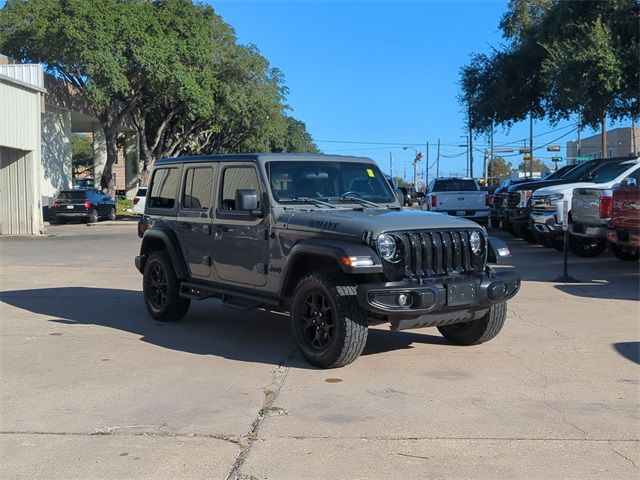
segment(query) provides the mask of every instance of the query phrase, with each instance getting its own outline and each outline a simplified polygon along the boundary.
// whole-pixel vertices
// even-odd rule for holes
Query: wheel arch
[[[145,231],[142,241],[140,252],[141,261],[138,269],[142,272],[144,271],[144,264],[149,255],[155,251],[162,250],[166,251],[170,259],[175,272],[178,279],[183,280],[188,278],[188,271],[177,240],[174,234],[170,230],[163,228],[153,228]]]

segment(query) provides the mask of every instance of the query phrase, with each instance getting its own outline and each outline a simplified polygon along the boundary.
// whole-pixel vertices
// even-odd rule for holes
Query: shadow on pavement
[[[562,292],[579,297],[626,300],[640,300],[640,275],[638,262],[627,262],[617,259],[608,251],[595,258],[581,258],[570,253],[568,257],[568,274],[581,282],[570,284],[557,283],[554,287]],[[552,282],[563,274],[563,253],[557,250],[530,243],[494,229],[490,231],[489,235],[498,237],[507,242],[512,254],[509,262],[521,276],[524,281]]]
[[[241,361],[280,365],[292,348],[288,315],[277,314],[256,310],[248,312],[224,307],[216,300],[193,302],[186,317],[178,322],[157,322],[149,316],[144,306],[141,292],[118,289],[81,287],[62,287],[0,292],[0,300],[5,303],[34,313],[55,317],[50,321],[68,325],[96,325],[120,330],[140,336],[142,341],[165,348],[201,355],[214,355]],[[367,346],[363,355],[376,354],[395,350],[412,348],[412,343],[440,344],[447,343],[442,337],[417,333],[393,332],[370,328]],[[313,368],[298,356],[286,361],[286,365],[304,368]]]
[[[627,359],[637,364],[640,364],[640,342],[636,341],[631,342],[619,342],[613,344],[614,349],[621,355]]]

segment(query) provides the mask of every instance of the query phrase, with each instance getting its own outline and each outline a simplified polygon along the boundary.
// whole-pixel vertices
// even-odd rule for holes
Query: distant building
[[[0,234],[27,235],[44,233],[44,221],[59,190],[73,187],[71,133],[82,132],[90,134],[93,141],[94,164],[93,169],[97,185],[102,174],[106,161],[106,143],[103,129],[83,96],[69,84],[44,73],[43,64],[17,64],[0,54]],[[132,197],[137,189],[139,157],[137,132],[124,123],[118,135],[118,154],[113,169],[116,190]]]
[[[631,156],[636,155],[640,152],[640,127],[622,127],[611,130],[607,132],[607,145],[606,147],[607,157]],[[601,158],[601,135],[597,134],[580,140],[580,144],[576,141],[570,141],[566,143],[567,159],[567,163],[571,164],[591,158]]]

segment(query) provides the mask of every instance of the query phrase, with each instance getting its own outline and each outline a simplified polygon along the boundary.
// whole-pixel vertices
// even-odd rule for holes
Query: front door
[[[213,225],[212,250],[214,269],[214,276],[221,281],[230,282],[246,285],[263,286],[266,282],[266,270],[268,251],[268,219],[254,217],[248,212],[237,210],[235,204],[235,193],[237,189],[255,189],[262,204],[262,190],[255,165],[223,163],[221,167],[215,220]]]
[[[178,232],[178,237],[187,265],[192,277],[196,279],[208,280],[211,274],[212,257],[210,252],[211,234],[211,218],[217,165],[201,165],[186,165],[184,169],[176,228]]]

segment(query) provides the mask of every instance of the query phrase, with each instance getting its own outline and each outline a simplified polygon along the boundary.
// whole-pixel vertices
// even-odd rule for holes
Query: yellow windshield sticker
[[[367,171],[369,177],[374,178],[375,176],[375,174],[373,170],[368,168]]]

